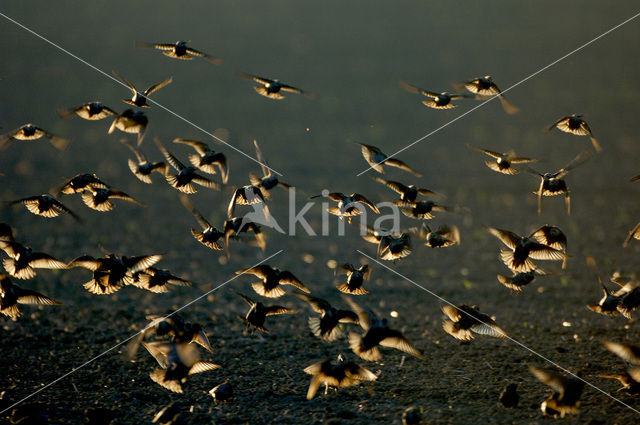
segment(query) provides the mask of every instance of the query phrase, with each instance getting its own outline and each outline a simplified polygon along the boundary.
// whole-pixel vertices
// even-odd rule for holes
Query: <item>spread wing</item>
[[[179,138],[173,139],[173,143],[184,144],[190,146],[195,149],[198,154],[203,155],[204,155],[211,150],[210,149],[207,144],[204,143],[199,141],[185,139]]]
[[[484,226],[487,231],[501,241],[508,247],[513,250],[514,250],[520,238],[517,234],[507,230],[494,228],[486,226]]]
[[[155,84],[151,86],[145,90],[144,95],[149,95],[162,88],[171,83],[173,79],[174,78],[170,77],[165,80]]]

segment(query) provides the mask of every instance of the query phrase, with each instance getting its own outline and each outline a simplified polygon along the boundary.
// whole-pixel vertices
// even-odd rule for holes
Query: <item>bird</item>
[[[592,257],[587,257],[587,264],[588,266],[594,274],[603,291],[603,297],[599,300],[597,304],[591,304],[587,305],[588,309],[597,313],[610,316],[616,316],[620,314],[618,307],[621,300],[619,296],[612,294],[604,284],[596,269],[595,259]]]
[[[111,211],[115,206],[111,201],[111,199],[119,199],[134,203],[140,206],[144,206],[144,204],[122,191],[111,188],[95,188],[92,186],[87,186],[80,196],[84,204],[90,208],[97,211],[104,212]]]
[[[530,366],[530,371],[538,380],[552,388],[554,393],[542,402],[540,408],[544,415],[551,414],[556,417],[559,414],[562,418],[567,414],[578,413],[579,400],[582,394],[585,384],[583,380],[579,378],[579,375],[565,376],[553,371]]]
[[[102,103],[98,101],[91,101],[83,104],[79,106],[66,109],[57,110],[56,112],[61,118],[66,119],[76,115],[85,120],[101,120],[110,116],[119,115],[114,110],[106,106]]]
[[[629,179],[629,182],[633,182],[640,181],[640,174],[638,174],[634,176]]]
[[[222,58],[215,57],[200,51],[192,48],[187,45],[188,41],[181,40],[174,43],[137,43],[137,46],[143,48],[153,48],[162,51],[162,54],[168,57],[181,60],[193,60],[193,57],[201,57],[210,62],[218,66],[224,62]]]
[[[41,195],[33,196],[20,199],[9,202],[9,205],[13,205],[21,203],[25,206],[28,211],[36,215],[48,218],[54,218],[59,216],[62,214],[68,214],[77,221],[81,221],[77,215],[58,200],[47,194],[43,194]]]
[[[454,87],[464,87],[470,92],[485,98],[497,96],[505,112],[510,115],[516,114],[519,110],[519,109],[509,102],[504,96],[501,91],[493,80],[491,76],[487,75],[486,76],[475,78],[464,83],[462,85],[458,84],[454,85]]]
[[[222,232],[210,224],[198,210],[196,210],[186,194],[181,193],[180,196],[181,201],[187,210],[189,210],[194,216],[203,230],[198,230],[191,228],[191,233],[196,240],[208,248],[215,250],[222,250],[222,246],[219,242],[220,238],[224,236],[224,232]]]
[[[127,359],[133,360],[142,341],[149,337],[154,336],[161,338],[170,336],[170,342],[181,343],[195,343],[201,346],[210,352],[214,352],[201,324],[186,322],[179,314],[173,313],[167,316],[155,315],[150,315],[146,316],[146,320],[151,320],[136,337],[131,340],[127,345],[126,354]]]
[[[411,85],[401,80],[400,84],[403,89],[408,92],[422,95],[430,99],[422,100],[422,104],[430,108],[439,109],[450,109],[458,107],[450,101],[471,97],[470,95],[464,94],[457,94],[445,92],[437,93]]]
[[[357,193],[353,193],[348,196],[340,192],[333,192],[325,194],[310,197],[309,199],[314,199],[320,197],[326,197],[338,203],[338,207],[330,207],[326,209],[330,214],[338,216],[342,219],[346,216],[347,222],[351,222],[352,217],[362,214],[365,210],[360,204],[368,206],[374,213],[378,214],[380,213],[376,205],[363,196]]]
[[[137,134],[137,145],[140,146],[144,138],[149,120],[143,111],[135,111],[131,109],[126,109],[123,113],[116,115],[114,120],[108,130],[108,134],[112,134],[116,128],[124,133]]]
[[[639,307],[640,307],[640,282],[634,279],[627,279],[620,277],[611,277],[611,282],[618,284],[621,288],[613,293],[613,296],[618,297],[620,301],[617,307],[618,312],[628,319],[632,319],[632,311]]]
[[[163,175],[166,175],[169,169],[167,164],[162,161],[154,162],[150,162],[146,159],[145,155],[126,139],[122,139],[121,142],[129,148],[136,157],[136,162],[130,158],[128,160],[128,167],[137,179],[147,184],[152,184],[151,175],[154,172],[158,172]]]
[[[220,190],[220,185],[200,175],[196,171],[196,167],[192,166],[187,167],[183,164],[164,147],[157,137],[154,141],[164,156],[167,161],[178,173],[176,174],[172,174],[166,171],[165,178],[168,184],[174,188],[186,194],[193,194],[198,191],[192,183],[195,183],[201,186],[216,190]]]
[[[327,394],[329,387],[337,388],[343,388],[357,385],[365,381],[374,381],[379,377],[369,370],[351,361],[345,361],[342,355],[338,355],[337,364],[334,365],[330,359],[312,364],[305,368],[304,372],[313,376],[310,383],[306,396],[307,400],[311,400],[315,395],[318,389],[321,385],[325,385],[325,394]]]
[[[420,220],[429,220],[435,218],[434,212],[445,212],[449,211],[449,208],[438,204],[430,200],[425,201],[419,201],[411,202],[395,201],[394,205],[401,207],[401,212],[408,217]]]
[[[515,164],[521,164],[525,163],[538,162],[538,159],[533,158],[521,157],[515,156],[515,152],[512,150],[506,153],[501,153],[485,149],[475,147],[467,144],[467,148],[485,153],[495,159],[485,161],[486,166],[492,170],[503,174],[512,175],[518,174],[519,170],[512,166]]]
[[[38,140],[44,137],[58,150],[65,150],[69,143],[68,139],[57,136],[42,128],[30,123],[22,125],[22,126],[0,136],[0,151],[5,150],[13,140],[28,141]]]
[[[247,233],[251,230],[254,234],[254,238],[253,245],[259,247],[264,252],[266,248],[266,241],[264,233],[261,230],[259,225],[245,216],[243,217],[234,217],[225,221],[223,227],[223,232],[225,237],[224,241],[224,245],[227,258],[230,258],[229,243],[229,239],[235,236],[237,239],[241,233]]]
[[[441,226],[433,232],[428,225],[423,225],[421,232],[421,236],[425,241],[425,245],[434,248],[448,247],[453,245],[460,244],[460,235],[458,227],[453,225],[449,226],[445,225]]]
[[[640,240],[640,222],[639,222],[630,230],[624,242],[623,243],[623,247],[627,247],[632,240],[633,239],[635,239]]]
[[[249,274],[259,277],[261,281],[252,283],[252,287],[257,294],[269,298],[277,298],[283,296],[285,292],[281,285],[290,285],[306,293],[310,293],[309,289],[296,277],[290,271],[283,271],[265,264],[264,264],[245,269],[236,270],[236,274]]]
[[[423,354],[410,343],[403,335],[400,331],[389,328],[386,318],[380,319],[370,310],[366,310],[357,304],[350,297],[342,296],[350,306],[353,311],[358,315],[358,323],[365,332],[363,335],[353,332],[349,333],[349,345],[353,352],[363,359],[370,361],[376,361],[381,359],[381,354],[378,348],[378,345],[385,347],[395,348],[424,360]]]
[[[592,155],[591,151],[584,151],[579,154],[566,166],[554,173],[546,173],[542,174],[527,166],[525,170],[530,173],[539,176],[541,179],[539,189],[533,193],[538,196],[538,214],[540,215],[542,211],[542,196],[554,196],[564,194],[568,214],[569,216],[571,211],[570,204],[570,194],[564,178],[571,170],[587,161]]]
[[[145,289],[151,292],[158,293],[165,293],[169,291],[170,285],[181,286],[192,286],[192,282],[173,275],[167,270],[158,269],[153,267],[150,267],[144,270],[135,272],[131,275],[132,278],[130,284],[141,289]]]
[[[217,152],[213,150],[206,144],[199,141],[176,138],[173,143],[189,145],[198,153],[189,155],[189,160],[192,165],[202,171],[209,174],[216,174],[216,166],[221,174],[222,183],[225,184],[228,182],[229,172],[225,155],[221,152]]]
[[[524,287],[525,286],[531,283],[535,280],[536,275],[544,276],[546,273],[542,270],[538,268],[527,272],[513,272],[513,276],[510,277],[498,274],[497,278],[500,283],[511,290],[517,293],[521,292]]]
[[[384,153],[377,147],[371,145],[363,144],[352,140],[348,140],[360,146],[362,154],[365,160],[370,166],[372,168],[379,173],[384,174],[384,165],[395,167],[408,172],[417,177],[421,177],[422,175],[402,161],[398,159],[390,157]]]
[[[340,291],[340,292],[353,295],[366,295],[369,291],[362,286],[365,280],[370,280],[371,268],[366,264],[357,268],[351,264],[345,263],[339,267],[340,272],[347,275],[347,281],[335,287]]]
[[[14,320],[19,318],[22,315],[17,304],[59,305],[62,304],[31,289],[24,289],[12,283],[8,274],[0,274],[0,313]]]
[[[608,350],[615,354],[626,362],[636,366],[640,366],[640,346],[610,341],[606,340],[602,342]]]
[[[509,383],[502,391],[499,397],[499,402],[502,407],[507,409],[517,407],[519,400],[519,395],[517,391],[518,383]]]
[[[583,119],[584,115],[580,114],[571,114],[573,115],[562,117],[545,129],[545,132],[549,132],[555,128],[563,132],[564,132],[579,136],[589,136],[592,144],[596,152],[601,152],[602,148],[594,136],[587,122]]]
[[[242,294],[236,293],[251,307],[245,316],[237,316],[246,323],[248,328],[256,329],[268,334],[269,332],[264,326],[265,321],[267,316],[285,314],[293,314],[298,311],[289,308],[277,305],[270,306],[266,306],[260,302],[253,301],[252,299]]]
[[[266,219],[269,217],[269,211],[265,202],[265,198],[262,191],[259,187],[251,185],[246,185],[235,190],[233,195],[228,205],[227,212],[228,218],[234,217],[233,216],[235,205],[250,205],[261,204],[262,210]]]
[[[208,392],[213,398],[216,402],[220,401],[223,402],[228,400],[233,397],[233,388],[231,384],[227,380],[221,384],[217,385]]]
[[[538,241],[538,242],[548,246],[557,250],[560,250],[566,253],[567,251],[567,238],[563,231],[559,227],[546,224],[535,230],[530,236]],[[562,265],[563,270],[566,266],[566,258]]]
[[[508,230],[501,229],[484,226],[488,232],[497,238],[509,248],[509,250],[501,250],[500,256],[504,264],[513,271],[518,273],[523,272],[528,272],[536,269],[536,265],[531,259],[542,260],[564,261],[568,256],[568,254],[538,242],[531,236],[520,236]]]
[[[279,180],[278,176],[273,174],[271,169],[264,158],[256,140],[254,140],[254,145],[256,149],[257,159],[260,165],[263,176],[260,177],[251,172],[249,177],[251,185],[260,188],[265,199],[270,199],[270,190],[278,186],[279,186],[285,189],[290,189],[293,187]]]
[[[172,76],[166,79],[149,87],[142,93],[138,91],[134,85],[122,77],[114,70],[112,72],[115,77],[128,87],[132,91],[132,95],[131,99],[123,99],[123,102],[133,106],[148,108],[151,106],[147,104],[147,97],[153,93],[169,84],[173,81]]]
[[[194,346],[187,343],[161,342],[143,343],[143,345],[157,361],[160,358],[164,357],[166,362],[165,366],[156,369],[150,373],[150,378],[155,382],[165,388],[173,392],[180,393],[184,392],[182,385],[186,382],[188,376],[199,373],[218,369],[222,366],[206,361],[200,360],[197,350]]]
[[[399,182],[395,181],[386,180],[379,177],[374,177],[374,180],[386,186],[394,191],[400,195],[400,200],[404,202],[411,203],[415,202],[419,194],[422,195],[432,195],[436,193],[428,189],[420,188],[413,185],[405,185]]]
[[[26,246],[14,240],[8,241],[0,241],[0,248],[7,254],[9,258],[4,258],[3,263],[4,269],[12,276],[18,279],[30,279],[36,276],[36,269],[66,269],[68,265],[64,262],[59,260],[48,254],[40,252],[34,252],[31,247]]]
[[[445,332],[457,339],[463,341],[469,341],[474,338],[473,333],[490,336],[498,338],[506,338],[508,335],[491,317],[479,311],[476,306],[471,306],[464,304],[458,306],[448,305],[443,305],[441,308],[443,312],[448,318],[443,321],[443,328]]]
[[[378,256],[383,260],[395,262],[410,255],[412,252],[411,239],[409,233],[402,233],[399,235],[391,233],[385,235],[383,234],[379,236],[379,240],[377,252]]]
[[[85,174],[79,174],[72,178],[62,185],[58,191],[58,194],[73,194],[82,193],[86,188],[90,186],[96,188],[106,188],[109,186],[99,179],[96,174],[83,173]]]
[[[242,78],[254,81],[260,85],[254,86],[254,90],[261,95],[273,99],[280,100],[285,97],[282,92],[301,94],[308,98],[314,98],[315,94],[300,89],[283,83],[276,79],[271,79],[240,72],[236,74]]]
[[[72,260],[68,265],[69,268],[80,267],[93,271],[93,278],[82,286],[90,292],[99,295],[106,295],[111,294],[119,290],[126,284],[132,284],[132,274],[138,271],[144,270],[154,265],[162,259],[163,255],[158,254],[154,255],[129,257],[125,256],[117,256],[114,254],[108,254],[102,258],[97,258],[87,255],[80,256]]]
[[[339,323],[358,323],[358,315],[352,311],[348,310],[336,309],[327,301],[321,298],[313,297],[303,293],[293,292],[294,295],[308,303],[314,311],[322,315],[319,317],[310,317],[308,321],[310,329],[315,336],[325,341],[331,342],[344,335],[339,327]]]

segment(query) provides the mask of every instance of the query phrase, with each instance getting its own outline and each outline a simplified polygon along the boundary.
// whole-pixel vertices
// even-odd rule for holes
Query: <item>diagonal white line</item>
[[[157,102],[152,99],[147,97],[147,102],[157,106],[167,112],[195,128],[208,135],[219,142],[234,150],[242,155],[263,166],[270,170],[281,177],[283,175],[262,162],[259,161],[243,151],[228,143],[214,134],[206,130],[179,114]],[[130,90],[128,86],[119,80],[79,57],[38,33],[6,15],[0,12],[0,15],[9,21],[37,37],[54,47],[70,56],[108,78]]]
[[[573,373],[546,357],[530,348],[517,340],[507,335],[506,338],[528,351],[565,372],[566,373],[578,379],[587,385],[628,408],[640,415],[640,411],[639,411],[610,394]],[[386,269],[409,282],[443,302],[453,307],[457,308],[457,306],[449,301],[393,269],[374,258],[359,250],[356,251]],[[466,312],[462,311],[466,315],[488,326],[490,325],[480,319]]]
[[[502,91],[502,95],[525,82],[543,72],[577,52],[581,50],[633,20],[640,16],[640,12],[639,12],[591,40],[585,43],[559,58]],[[449,126],[467,115],[499,97],[501,95],[495,95],[469,110],[458,116],[450,121],[421,137],[403,148],[388,156],[388,158],[392,158],[443,129]],[[384,162],[386,159],[369,167],[357,175],[358,177],[372,169],[372,168]]]
[[[47,388],[53,385],[72,374],[78,370],[86,366],[141,334],[152,326],[147,326],[138,332],[121,341],[115,345],[92,358],[84,363],[45,385],[32,393],[13,404],[0,412],[1,415],[27,400],[31,398]],[[163,318],[164,319],[168,318],[195,303],[246,273],[243,272],[236,275],[193,300],[172,312]],[[251,268],[259,265],[282,253],[282,249],[255,264]]]

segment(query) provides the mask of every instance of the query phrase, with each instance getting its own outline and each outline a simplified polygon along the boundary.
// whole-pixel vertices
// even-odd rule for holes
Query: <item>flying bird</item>
[[[69,145],[69,140],[55,135],[42,128],[30,123],[29,123],[2,135],[0,135],[0,151],[5,150],[13,140],[28,141],[32,141],[40,139],[44,137],[58,150],[63,150]]]
[[[352,217],[362,214],[365,208],[361,204],[365,205],[371,209],[374,213],[379,214],[379,211],[376,205],[363,196],[357,193],[353,193],[348,196],[340,192],[333,192],[325,195],[318,195],[310,197],[309,199],[314,199],[320,197],[326,197],[338,203],[338,207],[330,207],[326,209],[330,214],[338,216],[342,219],[346,216],[347,222],[351,222]]]
[[[563,231],[559,227],[545,224],[533,232],[531,236],[539,242],[557,250],[560,250],[566,253],[567,251],[567,238]],[[563,270],[566,266],[566,258],[562,265]]]
[[[236,74],[242,78],[254,81],[260,85],[254,86],[254,90],[261,95],[273,99],[280,100],[285,97],[282,92],[301,94],[308,98],[314,98],[315,94],[301,90],[301,89],[285,84],[276,79],[270,79],[240,72]]]
[[[505,112],[510,115],[516,114],[519,110],[519,109],[509,102],[504,96],[490,75],[486,75],[486,76],[473,79],[464,83],[461,85],[455,83],[454,87],[462,86],[470,92],[485,98],[497,96]]]
[[[618,316],[620,313],[618,309],[621,301],[620,297],[610,291],[604,284],[599,274],[596,269],[595,259],[592,257],[587,257],[587,264],[588,266],[594,274],[603,291],[603,295],[597,304],[591,304],[587,305],[588,309],[597,313],[609,316]]]
[[[535,280],[536,275],[544,276],[546,273],[538,268],[528,272],[513,272],[513,276],[510,277],[498,274],[497,278],[500,283],[511,290],[517,293],[521,292],[524,287],[525,286],[531,283]]]
[[[154,141],[164,156],[167,161],[178,173],[176,174],[172,174],[166,171],[165,178],[169,185],[182,192],[188,194],[192,194],[198,192],[193,183],[195,183],[201,186],[216,190],[220,190],[220,185],[200,175],[196,171],[196,167],[192,166],[187,167],[183,164],[164,147],[160,141],[156,138]]]
[[[79,106],[67,109],[59,110],[56,112],[61,118],[66,119],[76,115],[85,120],[101,120],[114,115],[119,115],[115,111],[101,103],[102,102],[92,101]]]
[[[270,195],[269,191],[277,186],[279,186],[285,189],[289,189],[293,187],[280,181],[278,177],[272,173],[272,169],[268,165],[264,158],[256,140],[254,140],[254,145],[256,149],[257,159],[260,165],[263,174],[261,178],[254,173],[250,173],[250,183],[254,186],[261,188],[263,196],[267,199],[269,199]]]
[[[528,272],[537,268],[532,259],[543,260],[564,261],[568,256],[566,253],[541,243],[531,236],[520,236],[508,230],[493,228],[485,226],[486,230],[498,239],[510,249],[508,250],[501,250],[500,256],[505,265],[515,272]]]
[[[430,98],[422,101],[422,104],[428,107],[436,109],[452,109],[458,106],[451,102],[455,100],[472,97],[471,95],[463,94],[456,94],[445,92],[437,93],[411,85],[401,80],[400,84],[403,89],[408,92],[421,95]]]
[[[369,370],[351,361],[344,361],[343,357],[339,354],[336,366],[331,360],[327,360],[315,363],[305,368],[304,372],[313,376],[308,389],[306,399],[310,400],[314,397],[318,389],[321,385],[325,385],[325,394],[327,394],[329,387],[337,388],[343,388],[357,385],[365,381],[374,381],[379,377]]]
[[[572,115],[563,117],[558,120],[549,126],[546,130],[547,133],[555,128],[563,132],[564,132],[579,136],[589,136],[592,144],[597,153],[603,151],[593,134],[588,124],[583,118],[584,116],[580,114],[572,114]]]
[[[187,210],[189,210],[195,217],[202,229],[198,230],[191,228],[191,233],[196,240],[208,248],[215,250],[221,250],[220,238],[224,236],[224,232],[220,231],[209,223],[204,217],[193,205],[186,194],[180,194],[181,201]]]
[[[181,41],[183,40],[172,43],[137,43],[137,46],[143,48],[153,48],[161,51],[163,55],[172,58],[182,60],[191,60],[195,57],[201,57],[210,62],[218,66],[224,62],[222,58],[215,57],[198,50],[192,48],[187,45],[188,41]]]
[[[435,230],[431,230],[429,226],[423,224],[420,234],[421,238],[425,240],[425,245],[434,248],[448,247],[454,245],[460,245],[460,233],[458,227],[453,225],[450,226],[444,225]]]
[[[271,306],[266,306],[260,302],[257,302],[244,295],[236,293],[251,307],[245,316],[237,316],[248,325],[247,326],[265,333],[270,333],[264,326],[267,316],[286,314],[292,314],[296,313],[296,310],[277,305]]]
[[[43,194],[41,195],[28,197],[8,202],[11,205],[22,203],[30,213],[47,218],[54,218],[59,216],[62,214],[68,214],[77,221],[81,221],[78,216],[58,200],[47,194]]]
[[[95,188],[91,186],[88,186],[81,195],[82,200],[85,205],[94,210],[102,212],[110,211],[116,206],[110,201],[113,199],[119,199],[134,203],[140,206],[144,206],[142,203],[122,191],[110,188]]]
[[[133,111],[132,109],[128,109],[116,116],[109,129],[108,130],[108,134],[112,134],[116,128],[124,133],[137,134],[137,145],[140,146],[144,138],[149,120],[143,111]]]
[[[615,354],[623,360],[631,364],[636,366],[640,366],[640,346],[622,343],[619,343],[605,340],[603,343],[608,350]]]
[[[386,318],[381,320],[370,310],[366,310],[357,304],[349,297],[343,296],[345,300],[349,304],[351,308],[358,316],[359,320],[359,324],[366,333],[362,335],[354,332],[349,333],[349,344],[353,352],[365,360],[372,361],[377,361],[382,357],[377,345],[385,347],[395,348],[424,360],[422,353],[418,350],[405,338],[401,332],[388,327]]]
[[[570,215],[570,194],[564,178],[571,170],[587,161],[592,155],[591,151],[584,151],[579,154],[566,166],[554,173],[546,173],[542,174],[528,167],[525,170],[530,173],[539,176],[541,180],[539,189],[535,193],[538,197],[538,214],[541,214],[542,210],[542,196],[554,196],[564,194],[568,215]]]
[[[371,269],[367,264],[363,265],[358,268],[348,263],[340,266],[339,269],[341,273],[347,275],[347,281],[335,287],[341,292],[352,295],[366,295],[369,291],[362,286],[365,280],[370,280]]]
[[[456,306],[450,305],[445,305],[441,308],[443,312],[448,318],[443,321],[443,328],[445,332],[457,339],[463,341],[469,341],[474,338],[473,333],[490,336],[498,338],[506,338],[507,334],[491,317],[481,312],[474,306],[469,306],[464,304]]]
[[[249,205],[262,204],[261,207],[266,219],[269,217],[269,211],[265,202],[265,198],[262,191],[259,187],[251,185],[246,185],[235,190],[233,195],[228,205],[227,211],[227,215],[230,219],[233,216],[235,205]]]
[[[8,274],[0,274],[0,313],[14,320],[20,317],[21,313],[17,304],[59,305],[62,304],[35,291],[21,288],[11,282]]]
[[[131,274],[131,279],[130,284],[141,289],[144,289],[156,293],[167,293],[170,289],[170,285],[179,286],[192,286],[192,282],[173,275],[167,270],[163,270],[152,267],[150,267],[144,270],[135,272]]]
[[[401,207],[401,212],[408,217],[420,220],[430,220],[435,217],[434,212],[446,212],[450,210],[447,207],[440,205],[433,201],[428,200],[426,201],[419,201],[411,202],[395,201],[394,205]]]
[[[58,191],[58,194],[74,194],[81,193],[90,186],[94,188],[106,188],[109,186],[99,179],[96,174],[84,173],[86,174],[79,174],[74,177],[70,179],[63,185],[62,185]]]
[[[163,161],[153,162],[149,162],[143,153],[127,140],[124,139],[120,141],[129,148],[136,157],[136,161],[135,161],[128,157],[128,164],[129,168],[136,178],[146,184],[152,184],[151,175],[154,172],[158,172],[163,175],[166,175],[169,169],[167,164]]]
[[[25,246],[18,242],[12,240],[10,241],[0,241],[0,248],[10,257],[3,260],[3,265],[6,271],[12,276],[18,279],[30,279],[36,276],[36,269],[67,269],[67,264],[59,260],[48,254],[40,252],[34,252],[31,247]]]
[[[262,264],[251,268],[238,270],[235,274],[251,274],[261,279],[261,281],[252,283],[252,287],[259,295],[270,298],[278,298],[285,294],[285,292],[281,285],[290,285],[306,293],[310,293],[309,289],[296,277],[290,271],[283,271],[265,264]]]
[[[405,185],[399,182],[395,181],[386,180],[379,177],[374,177],[374,180],[386,186],[392,190],[400,195],[400,200],[407,203],[411,203],[415,202],[419,194],[422,195],[432,195],[436,193],[428,189],[420,188],[413,185]]]
[[[467,148],[484,153],[495,159],[485,161],[486,166],[492,170],[503,174],[512,175],[518,174],[519,170],[512,166],[515,164],[521,164],[525,163],[538,162],[538,159],[523,157],[519,157],[515,156],[515,152],[512,150],[506,153],[501,153],[485,149],[478,148],[467,144]]]
[[[550,414],[554,416],[560,415],[562,418],[567,414],[578,413],[579,400],[582,394],[585,385],[584,381],[579,378],[579,374],[576,376],[565,376],[553,371],[530,366],[529,368],[532,374],[540,381],[553,389],[553,393],[546,399],[541,404],[540,408],[544,415]]]
[[[365,160],[370,166],[372,168],[379,173],[384,174],[384,165],[392,166],[411,173],[417,177],[421,177],[422,175],[402,161],[395,158],[390,157],[384,153],[378,148],[374,146],[360,143],[356,141],[350,140],[353,143],[360,145],[362,154]]]
[[[266,248],[266,241],[264,233],[261,230],[259,225],[245,216],[243,217],[234,217],[225,221],[223,227],[224,237],[225,235],[224,244],[227,258],[230,258],[229,245],[229,239],[233,237],[238,238],[241,233],[254,232],[254,238],[253,245],[259,247],[264,252]]]
[[[155,84],[149,87],[142,93],[138,91],[134,85],[119,75],[116,71],[112,71],[114,76],[124,84],[132,91],[132,95],[131,99],[123,99],[123,102],[133,106],[149,108],[151,106],[147,104],[147,97],[153,93],[171,83],[174,78],[170,77],[163,81]]]
[[[327,301],[323,299],[307,295],[302,293],[294,292],[293,294],[308,303],[314,311],[322,315],[319,317],[310,317],[308,321],[310,329],[315,336],[328,342],[332,341],[343,336],[343,334],[339,326],[340,323],[353,323],[357,324],[359,319],[357,314],[349,310],[336,309]]]
[[[189,155],[189,160],[192,165],[202,171],[209,174],[217,174],[216,166],[221,174],[222,182],[224,184],[228,183],[229,172],[225,155],[221,152],[217,152],[211,149],[207,144],[198,141],[176,138],[172,143],[184,144],[192,147],[198,153]]]

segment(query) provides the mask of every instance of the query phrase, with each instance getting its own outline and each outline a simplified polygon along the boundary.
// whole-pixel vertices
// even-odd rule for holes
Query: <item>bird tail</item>
[[[364,295],[368,293],[369,291],[363,287],[361,286],[357,288],[353,289],[349,289],[348,283],[344,283],[337,286],[336,287],[338,290],[344,293],[352,295]]]

